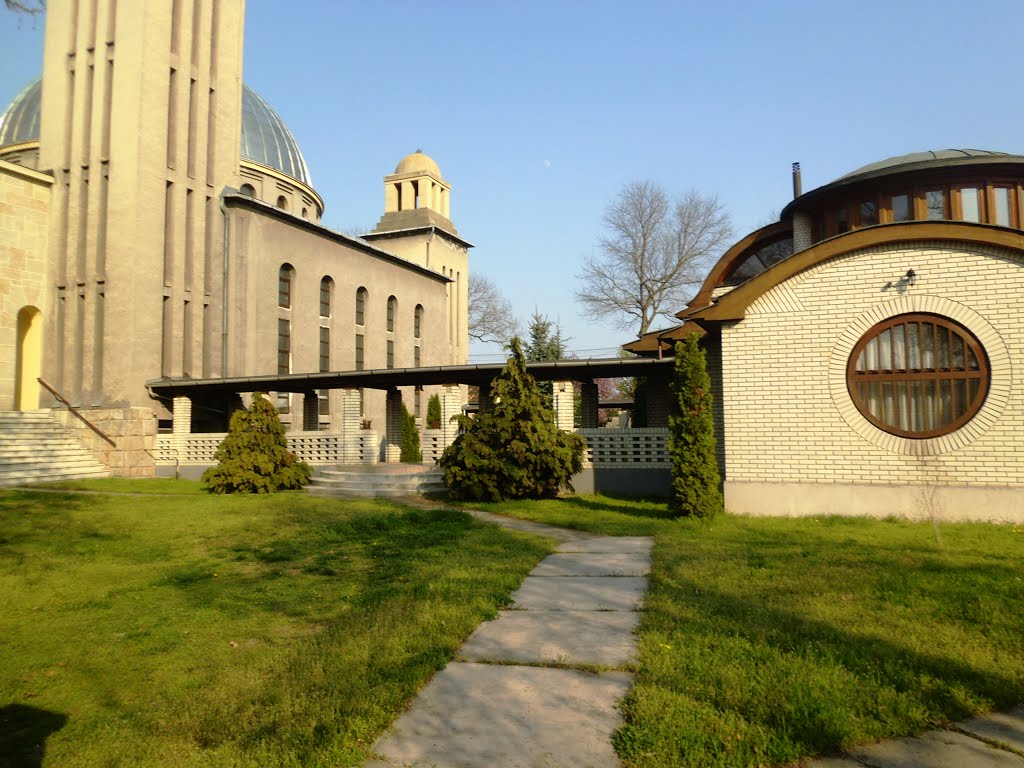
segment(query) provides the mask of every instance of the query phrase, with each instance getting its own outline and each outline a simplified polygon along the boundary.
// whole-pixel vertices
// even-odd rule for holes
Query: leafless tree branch
[[[518,322],[514,314],[511,302],[503,296],[495,284],[488,278],[471,272],[469,282],[469,295],[468,308],[470,337],[482,342],[504,344],[513,336],[518,333]]]

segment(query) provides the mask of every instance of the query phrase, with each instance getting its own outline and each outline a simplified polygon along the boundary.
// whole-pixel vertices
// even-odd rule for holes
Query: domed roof
[[[986,150],[970,149],[944,149],[938,150],[917,152],[896,156],[880,161],[868,164],[840,177],[837,181],[850,180],[858,176],[875,173],[882,171],[894,171],[901,170],[903,166],[910,166],[923,163],[931,163],[935,161],[957,161],[974,159],[989,160],[1011,159],[1016,160],[1020,157],[1006,153]]]
[[[311,187],[312,183],[307,165],[292,134],[277,113],[257,94],[243,83],[242,95],[241,158],[273,168]],[[38,140],[40,135],[41,80],[37,80],[26,87],[13,101],[0,118],[0,146]]]
[[[40,132],[41,79],[37,79],[28,85],[18,94],[0,117],[0,146],[38,140]]]
[[[395,174],[421,173],[424,172],[430,173],[438,179],[443,179],[442,175],[438,166],[434,160],[417,148],[417,151],[402,159],[396,167]]]
[[[241,158],[273,168],[311,187],[312,183],[307,165],[294,137],[281,118],[255,91],[243,84],[242,103]]]

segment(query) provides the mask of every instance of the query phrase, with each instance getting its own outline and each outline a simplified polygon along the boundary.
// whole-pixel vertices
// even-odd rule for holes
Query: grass
[[[0,741],[0,766],[39,765],[41,743],[44,766],[347,766],[365,761],[373,741],[483,618],[493,617],[525,574],[551,549],[552,542],[479,523],[460,511],[419,511],[384,502],[319,499],[298,493],[220,497],[190,492],[159,497],[0,491]],[[117,481],[77,486],[135,493],[159,484]]]
[[[106,479],[85,479],[36,484],[32,487],[47,490],[65,490],[107,493],[155,494],[164,495],[188,495],[205,493],[203,484],[198,481],[170,478],[152,478],[142,481],[130,479],[104,478]]]
[[[724,516],[711,522],[666,520],[664,504],[579,496],[566,500],[474,505],[489,511],[612,535],[649,535],[655,538],[650,590],[639,630],[639,666],[634,688],[624,704],[625,726],[615,735],[617,752],[628,766],[739,766],[782,765],[856,744],[915,733],[986,710],[1010,707],[1024,700],[1024,643],[1020,640],[1024,602],[1024,527],[943,523],[939,546],[930,523],[840,518],[761,519]]]

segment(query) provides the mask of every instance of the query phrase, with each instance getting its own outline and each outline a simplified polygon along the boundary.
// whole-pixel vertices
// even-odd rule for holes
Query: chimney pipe
[[[793,191],[794,200],[802,195],[802,187],[800,163],[795,161],[792,165]]]

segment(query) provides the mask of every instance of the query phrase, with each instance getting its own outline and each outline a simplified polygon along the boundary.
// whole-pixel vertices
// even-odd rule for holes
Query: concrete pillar
[[[457,385],[445,385],[442,389],[440,395],[442,410],[442,430],[445,448],[453,443],[458,431],[458,426],[453,417],[461,413],[462,399],[462,389]]]
[[[412,181],[401,181],[401,191],[400,210],[411,210],[415,208],[415,203],[416,195]]]
[[[489,411],[492,407],[493,403],[491,395],[491,386],[493,382],[489,380],[479,386],[479,393],[478,400],[479,412],[482,413]]]
[[[191,399],[186,396],[173,397],[173,410],[172,433],[175,436],[191,434],[192,404]]]
[[[358,389],[342,389],[340,393],[340,414],[338,420],[343,439],[343,461],[347,464],[355,464],[360,462],[360,453],[359,448],[360,442],[361,422],[360,397]]]
[[[810,214],[803,212],[797,212],[793,214],[793,244],[794,254],[809,249],[813,243],[812,238],[812,220]]]
[[[441,207],[440,213],[447,218],[451,218],[450,214],[449,191],[448,189],[442,188],[441,193],[442,206]]]
[[[671,409],[671,401],[670,378],[663,376],[648,376],[646,390],[647,417],[646,426],[651,427],[667,427],[669,414]]]
[[[385,433],[383,443],[382,458],[385,463],[399,463],[401,454],[402,424],[402,392],[396,388],[387,390],[386,396],[385,419]]]
[[[316,391],[302,393],[302,431],[315,431],[319,429],[319,401]]]
[[[581,428],[596,428],[598,425],[598,415],[599,397],[598,388],[595,382],[589,381],[581,384]]]
[[[394,212],[398,210],[398,187],[393,183],[387,182],[385,185],[385,212]]]
[[[552,383],[553,389],[553,405],[555,416],[555,424],[560,430],[571,432],[574,428],[574,408],[573,385],[571,381],[556,381]]]

